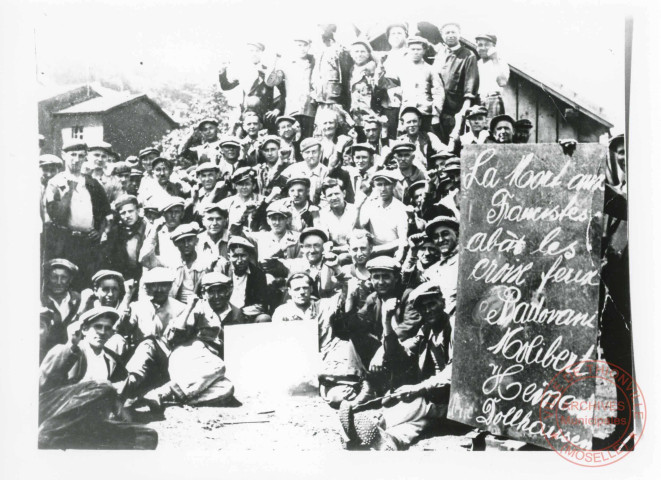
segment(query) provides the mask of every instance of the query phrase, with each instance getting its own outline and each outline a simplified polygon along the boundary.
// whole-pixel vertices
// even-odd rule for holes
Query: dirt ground
[[[159,419],[143,413],[142,421],[149,421],[148,425],[157,430],[159,437],[158,451],[279,450],[308,451],[340,451],[343,447],[341,429],[337,411],[327,406],[319,396],[294,396],[287,398],[266,400],[258,397],[243,397],[233,406],[168,406]],[[432,437],[422,439],[409,450],[462,450],[461,440],[472,428],[458,425],[448,428]]]

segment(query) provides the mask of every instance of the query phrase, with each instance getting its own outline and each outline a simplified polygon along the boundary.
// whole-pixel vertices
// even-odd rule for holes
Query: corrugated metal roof
[[[59,111],[55,114],[97,113],[104,112],[116,107],[134,100],[141,97],[146,97],[146,94],[134,94],[132,95],[116,95],[99,97],[88,100]]]

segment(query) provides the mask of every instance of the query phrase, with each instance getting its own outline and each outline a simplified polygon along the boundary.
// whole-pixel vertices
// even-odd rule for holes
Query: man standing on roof
[[[481,105],[487,109],[487,118],[489,119],[505,113],[504,105],[502,97],[502,90],[507,84],[510,73],[508,64],[501,59],[496,49],[497,37],[492,34],[480,34],[475,37],[479,59],[477,63],[479,74],[479,94]]]
[[[445,89],[445,95],[439,127],[439,137],[443,143],[448,144],[450,136],[455,127],[457,117],[462,117],[477,97],[480,80],[476,56],[460,43],[461,32],[460,27],[457,23],[451,22],[443,25],[440,29],[444,45],[439,48],[434,62],[434,66],[441,78]]]

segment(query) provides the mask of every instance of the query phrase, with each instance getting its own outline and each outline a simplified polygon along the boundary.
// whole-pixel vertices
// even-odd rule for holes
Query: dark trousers
[[[163,385],[169,381],[169,375],[168,368],[169,364],[168,355],[154,338],[148,338],[139,343],[126,366],[130,378],[123,393],[128,398],[140,397],[151,390]]]
[[[393,140],[397,138],[398,134],[399,117],[400,107],[394,108],[385,108],[382,113],[386,116],[388,123],[388,138],[393,139]]]
[[[433,132],[440,138],[441,142],[447,145],[449,142],[449,138],[456,124],[455,115],[443,113],[440,117],[440,122],[435,127]]]
[[[294,117],[300,125],[301,131],[301,139],[307,138],[312,136],[314,132],[314,117],[303,115],[294,115]]]

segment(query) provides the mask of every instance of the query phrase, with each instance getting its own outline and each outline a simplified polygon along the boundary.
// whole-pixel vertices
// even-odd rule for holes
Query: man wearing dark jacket
[[[104,253],[103,267],[113,269],[121,273],[125,279],[132,279],[139,280],[142,273],[142,266],[139,262],[139,256],[146,234],[147,223],[139,213],[139,204],[137,198],[132,195],[121,195],[113,204],[114,214],[113,221],[108,223],[108,227],[101,239],[101,247]]]

